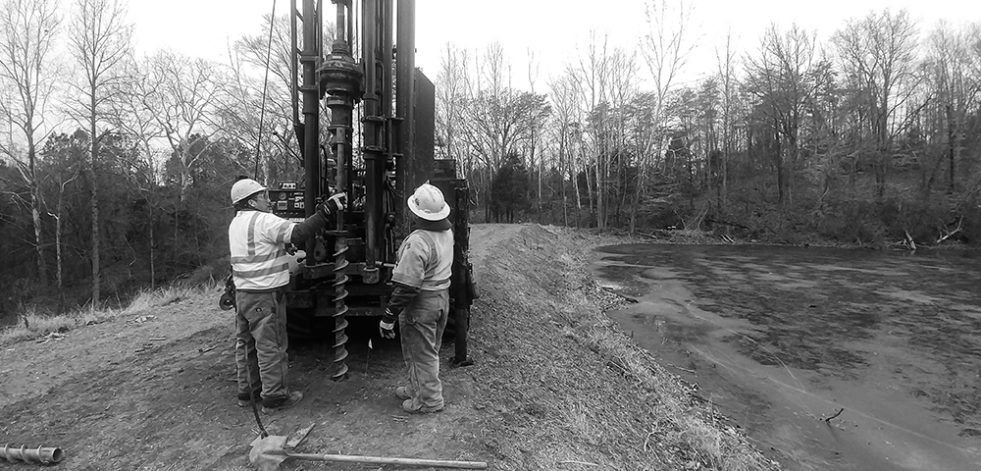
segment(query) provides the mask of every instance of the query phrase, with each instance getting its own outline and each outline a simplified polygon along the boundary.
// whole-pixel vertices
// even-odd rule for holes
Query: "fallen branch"
[[[963,216],[958,221],[957,227],[951,231],[948,231],[946,227],[941,229],[941,236],[937,239],[936,244],[938,245],[940,244],[952,236],[956,234],[962,230]],[[943,233],[946,232],[946,234]]]
[[[841,415],[844,409],[840,408],[836,413],[831,416],[821,419],[824,420],[826,423],[830,423],[830,421],[836,418],[840,415]]]

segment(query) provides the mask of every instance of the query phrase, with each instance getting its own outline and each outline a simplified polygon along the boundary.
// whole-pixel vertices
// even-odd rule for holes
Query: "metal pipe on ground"
[[[420,459],[412,458],[382,457],[330,454],[298,453],[288,453],[286,457],[302,460],[355,463],[389,465],[403,465],[437,467],[467,469],[486,469],[488,465],[484,462],[477,462],[454,460]]]
[[[60,448],[54,447],[46,447],[40,446],[36,448],[28,448],[24,446],[17,447],[6,444],[0,450],[0,457],[11,462],[21,462],[37,464],[52,464],[60,462],[64,456],[63,452]]]
[[[467,469],[486,469],[488,466],[486,462],[477,462],[408,458],[382,457],[304,453],[294,453],[286,450],[287,436],[270,436],[263,438],[258,438],[253,441],[249,456],[249,461],[261,471],[278,471],[281,463],[289,458],[301,460],[371,464],[387,465],[385,464]]]

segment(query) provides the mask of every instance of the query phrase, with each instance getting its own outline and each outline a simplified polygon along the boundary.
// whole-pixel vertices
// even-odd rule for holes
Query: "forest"
[[[542,74],[531,57],[527,71],[516,71],[499,43],[468,51],[447,42],[436,77],[436,156],[457,160],[460,175],[470,181],[473,221],[533,222],[645,235],[675,230],[698,231],[726,241],[740,240],[787,244],[833,243],[881,248],[981,244],[981,24],[917,24],[906,11],[883,10],[846,21],[827,40],[795,25],[770,25],[752,49],[736,50],[731,44],[711,45],[717,59],[710,70],[693,71],[688,59],[697,42],[690,11],[682,2],[646,0],[648,33],[629,49],[611,47],[603,33],[585,32],[580,57],[557,73]],[[289,21],[285,15],[256,20],[255,34],[241,37],[229,47],[227,60],[218,62],[164,50],[136,55],[124,4],[114,0],[3,0],[0,15],[0,213],[0,286],[4,286],[0,319],[27,306],[49,311],[120,303],[139,290],[176,282],[196,283],[227,274],[227,223],[233,217],[227,189],[237,175],[257,176],[264,183],[301,180],[302,168],[292,124]],[[528,89],[513,87],[512,74],[527,74]],[[699,80],[682,81],[679,76],[699,72]]]

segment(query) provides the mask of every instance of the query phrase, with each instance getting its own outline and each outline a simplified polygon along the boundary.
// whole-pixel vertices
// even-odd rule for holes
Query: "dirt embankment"
[[[403,415],[391,390],[402,380],[403,370],[398,345],[375,338],[369,351],[367,336],[352,333],[349,379],[331,382],[325,354],[317,345],[296,345],[292,353],[291,386],[304,390],[307,398],[293,409],[264,418],[272,434],[285,434],[311,424],[316,425],[300,451],[344,454],[489,461],[493,470],[539,469],[772,469],[775,465],[761,457],[733,428],[701,407],[688,390],[637,349],[602,313],[603,307],[620,301],[597,287],[584,269],[591,247],[619,240],[561,228],[532,225],[475,225],[471,237],[481,298],[474,304],[470,348],[476,366],[448,369],[453,345],[443,346],[445,412],[421,417]],[[250,412],[235,405],[232,313],[216,309],[217,291],[197,299],[190,299],[71,331],[59,340],[4,345],[0,351],[0,414],[7,419],[0,426],[0,443],[60,446],[67,457],[57,468],[76,470],[133,469],[244,469],[255,426]],[[287,461],[281,469],[379,469],[375,467]]]

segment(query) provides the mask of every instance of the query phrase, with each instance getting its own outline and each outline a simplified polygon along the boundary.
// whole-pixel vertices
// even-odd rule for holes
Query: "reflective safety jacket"
[[[228,228],[232,272],[236,289],[248,291],[268,291],[288,284],[290,276],[288,266],[289,255],[285,249],[285,244],[290,241],[295,224],[270,213],[259,211],[238,211]]]
[[[450,284],[454,242],[452,230],[435,231],[416,229],[403,242],[399,249],[397,266],[393,269],[392,281],[410,287],[428,291],[437,291],[449,288]]]

